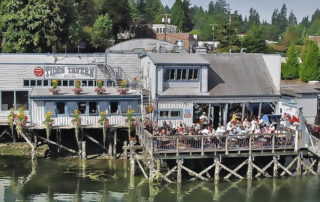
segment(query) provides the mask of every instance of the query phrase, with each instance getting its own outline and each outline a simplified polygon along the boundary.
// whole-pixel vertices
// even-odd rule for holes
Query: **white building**
[[[158,33],[177,33],[177,26],[168,24],[166,25],[164,24],[153,24],[152,27],[155,32]],[[167,31],[165,32],[165,29],[167,25]]]

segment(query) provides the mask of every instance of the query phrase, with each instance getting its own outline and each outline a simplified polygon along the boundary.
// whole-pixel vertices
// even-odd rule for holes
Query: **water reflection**
[[[320,195],[319,189],[320,183],[317,176],[278,178],[279,179],[267,178],[248,180],[221,180],[217,183],[213,182],[191,181],[184,180],[182,185],[172,184],[164,184],[160,186],[154,186],[150,187],[148,182],[139,171],[135,172],[138,176],[131,178],[127,161],[121,161],[92,160],[85,162],[80,161],[76,159],[69,159],[49,160],[39,159],[33,162],[23,158],[0,157],[0,201],[77,201],[81,202],[92,201],[162,201],[190,201],[194,202],[211,201],[244,201],[248,202],[263,201],[269,202],[279,201],[284,202],[319,201]]]

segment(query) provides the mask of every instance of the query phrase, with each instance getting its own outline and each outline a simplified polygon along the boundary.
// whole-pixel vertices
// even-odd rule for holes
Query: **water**
[[[273,179],[268,179],[264,178],[250,181],[233,179],[229,182],[222,179],[219,183],[198,181],[194,182],[184,180],[182,185],[170,184],[166,184],[150,187],[148,181],[142,177],[142,173],[138,172],[134,180],[130,179],[129,162],[121,160],[89,160],[84,164],[80,161],[76,159],[61,159],[57,160],[43,159],[38,159],[34,164],[28,158],[6,157],[0,157],[0,202],[23,201],[81,201],[85,202],[98,201],[108,201],[112,202],[119,201],[156,201],[163,202],[180,201],[201,202],[205,201],[250,202],[304,202],[316,202],[320,201],[320,182],[318,176],[292,177]]]

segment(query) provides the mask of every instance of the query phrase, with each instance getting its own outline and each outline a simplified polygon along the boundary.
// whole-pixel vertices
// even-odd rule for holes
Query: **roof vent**
[[[309,81],[309,84],[312,85],[319,84],[319,81]]]

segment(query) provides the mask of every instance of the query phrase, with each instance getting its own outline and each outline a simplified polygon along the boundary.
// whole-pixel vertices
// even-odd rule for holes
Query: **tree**
[[[286,29],[286,28],[288,25],[287,13],[287,9],[286,4],[283,4],[283,5],[280,12],[279,17],[279,21],[278,23],[280,24],[278,24],[280,28],[281,33],[283,33]]]
[[[320,19],[320,11],[318,8],[314,13],[311,18],[311,23],[313,23],[316,19]]]
[[[212,16],[215,14],[215,5],[213,1],[210,1],[209,5],[208,6],[208,13],[211,17]]]
[[[64,50],[65,46],[74,46],[79,40],[82,29],[80,25],[80,17],[77,11],[78,10],[77,6],[73,0],[57,1],[33,0],[25,1],[21,0],[13,1],[7,0],[1,2],[1,7],[3,10],[0,22],[0,29],[3,34],[2,37],[2,52],[35,52],[40,53],[47,52],[51,52],[53,45],[56,51],[60,51]]]
[[[132,21],[135,22],[137,20],[142,20],[144,18],[142,14],[138,8],[138,2],[137,2],[134,0],[130,0],[130,10]]]
[[[150,22],[154,22],[156,15],[160,14],[159,12],[160,8],[162,5],[161,1],[159,0],[146,0],[145,10],[146,12],[146,16],[145,20],[146,19]]]
[[[316,42],[312,41],[311,40],[309,47],[308,47],[305,59],[302,64],[302,66],[300,69],[299,76],[300,74],[300,79],[305,82],[307,82],[313,80],[319,80],[320,70],[320,63],[319,56],[320,58],[319,48]]]
[[[250,13],[248,23],[248,24],[251,28],[254,24],[260,24],[260,16],[258,12],[257,13],[256,9],[251,8],[249,12]]]
[[[131,31],[132,34],[133,32],[135,40],[136,39],[143,38],[156,38],[156,34],[152,28],[151,29],[150,23],[149,23],[146,21],[136,20],[132,26]]]
[[[295,44],[299,38],[299,31],[297,25],[294,24],[292,25],[286,29],[286,32],[284,34],[284,39],[285,41],[284,40],[285,45],[289,46],[289,45],[293,43]]]
[[[171,10],[167,4],[165,7],[166,13],[171,13]]]
[[[259,26],[254,25],[247,33],[243,40],[243,47],[247,49],[248,52],[253,53],[263,53],[267,52],[266,37],[265,39],[264,31],[263,29],[258,27]]]
[[[293,12],[294,11],[291,11],[288,18],[288,25],[290,26],[294,24],[297,25],[297,19]]]
[[[287,79],[292,80],[290,79],[295,79],[299,78],[299,70],[300,66],[298,56],[298,52],[295,45],[292,43],[289,48],[287,52],[287,59],[286,63],[283,63],[282,68],[282,72],[281,70],[282,75],[282,79]]]
[[[101,15],[96,21],[93,26],[93,28],[91,34],[91,44],[96,48],[100,46],[104,47],[108,47],[110,45],[110,41],[112,38],[113,34],[112,29],[113,31],[113,24],[108,14],[104,14],[106,15]]]
[[[113,37],[116,44],[118,41],[117,34],[125,30],[129,30],[132,21],[131,19],[130,8],[128,0],[103,0],[103,4],[102,6],[101,13],[99,14],[103,15],[108,14],[109,18],[112,20],[113,26]]]
[[[320,19],[315,19],[310,27],[309,32],[311,35],[320,35]]]
[[[302,25],[308,28],[310,26],[309,17],[310,16],[306,16],[305,18],[304,16],[300,24],[301,25]]]

